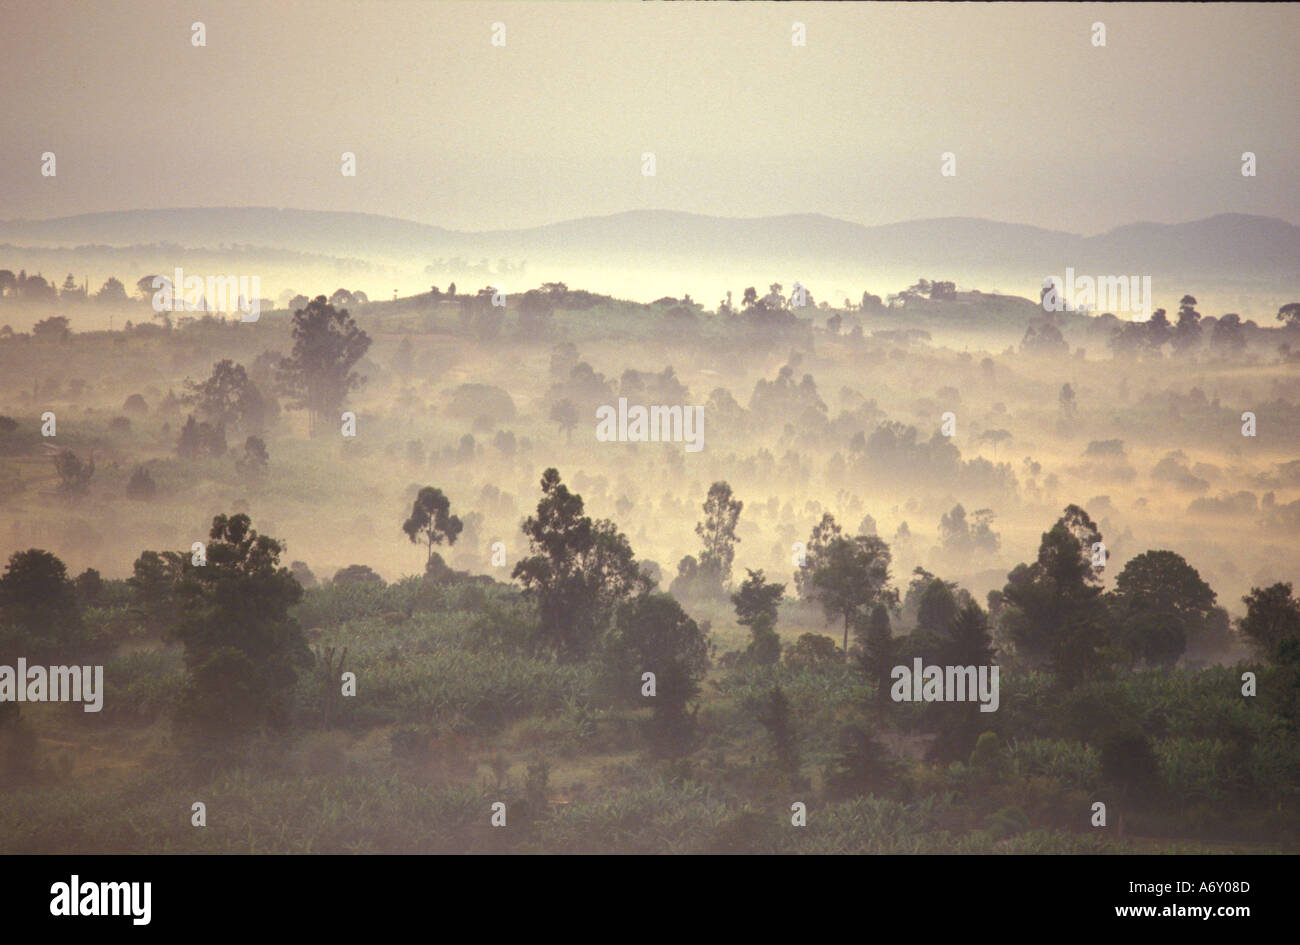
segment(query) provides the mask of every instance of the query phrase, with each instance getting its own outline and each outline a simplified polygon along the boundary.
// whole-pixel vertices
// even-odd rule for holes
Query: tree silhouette
[[[734,498],[729,484],[724,481],[716,481],[710,488],[703,506],[704,520],[696,524],[695,531],[704,544],[699,560],[703,578],[719,588],[725,588],[730,582],[736,544],[740,541],[735,532],[744,502]]]
[[[344,309],[337,309],[322,296],[318,296],[303,309],[294,313],[292,333],[294,344],[291,355],[280,360],[279,378],[285,392],[294,398],[294,407],[308,409],[310,433],[315,436],[322,418],[337,411],[348,393],[362,384],[366,380],[351,370],[370,348],[371,340]]]
[[[546,469],[540,482],[543,494],[535,514],[524,521],[523,530],[529,541],[531,554],[518,562],[511,575],[524,585],[524,595],[538,606],[540,643],[553,651],[562,662],[575,661],[586,658],[607,628],[615,606],[633,595],[649,590],[650,580],[640,571],[626,537],[608,520],[595,521],[583,514],[583,499],[564,486],[555,467]]]
[[[74,649],[83,641],[83,627],[73,582],[68,578],[65,564],[50,552],[35,548],[12,554],[0,580],[0,662],[9,664],[20,655],[32,660],[41,660],[51,657],[75,657]]]
[[[731,598],[737,615],[737,623],[750,629],[751,641],[746,652],[747,660],[764,666],[779,661],[781,653],[780,639],[775,630],[780,602],[786,585],[766,581],[762,570],[747,569],[748,576],[739,589]]]
[[[876,536],[858,536],[851,539],[840,537],[831,541],[812,576],[812,585],[828,620],[839,619],[843,621],[844,659],[848,657],[848,637],[850,626],[863,609],[882,601],[895,601],[898,593],[889,588],[891,555],[887,544]]]
[[[445,542],[449,545],[454,545],[463,528],[460,518],[450,513],[450,501],[439,488],[427,486],[420,490],[413,504],[411,514],[402,526],[412,544],[424,541],[427,547],[426,570],[433,559],[433,546]]]
[[[556,423],[566,435],[566,443],[571,443],[572,432],[579,422],[579,414],[576,405],[567,397],[553,404],[550,414],[551,421]]]
[[[1116,578],[1116,590],[1110,596],[1116,640],[1134,659],[1141,659],[1152,665],[1172,665],[1185,650],[1190,636],[1203,627],[1214,609],[1216,594],[1180,554],[1166,550],[1151,550],[1130,559]]]
[[[303,590],[288,568],[280,566],[281,543],[252,529],[248,515],[216,516],[210,531],[205,565],[197,566],[184,557],[174,592],[180,615],[176,633],[184,646],[187,682],[177,716],[186,728],[209,735],[226,736],[241,734],[262,725],[280,726],[287,723],[298,669],[313,662],[300,628],[288,610],[302,598]]]

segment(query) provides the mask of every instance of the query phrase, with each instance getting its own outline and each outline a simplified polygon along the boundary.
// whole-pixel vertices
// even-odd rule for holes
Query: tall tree
[[[855,636],[858,642],[858,651],[863,671],[875,684],[877,701],[883,703],[888,701],[892,670],[895,663],[895,653],[888,609],[884,602],[876,602],[869,611],[859,615]]]
[[[112,304],[125,303],[127,299],[125,288],[122,282],[114,277],[109,277],[103,284],[96,294],[96,300],[101,303]]]
[[[804,599],[816,599],[816,589],[813,583],[813,577],[831,543],[842,536],[842,528],[830,513],[824,513],[822,519],[815,525],[805,546],[802,562],[794,574],[794,581],[800,597]]]
[[[726,588],[730,583],[736,545],[740,540],[735,533],[744,502],[734,498],[730,485],[724,481],[713,482],[708,492],[703,508],[704,520],[696,525],[696,533],[703,541],[703,549],[699,559],[700,567],[707,580],[716,581],[719,588]]]
[[[1266,588],[1255,587],[1243,600],[1247,607],[1247,614],[1237,622],[1239,631],[1265,654],[1277,662],[1300,661],[1300,598],[1293,597],[1291,583],[1279,583]]]
[[[964,666],[992,666],[995,654],[988,616],[973,599],[963,606],[949,624],[948,645],[944,654],[944,662],[949,665]]]
[[[564,398],[553,404],[550,414],[550,420],[558,425],[566,436],[566,443],[571,443],[572,433],[579,421],[579,412],[577,407],[569,398]]]
[[[707,635],[684,611],[675,599],[665,593],[644,593],[618,604],[604,654],[624,698],[639,697],[644,673],[654,673],[655,691],[653,702],[657,733],[665,747],[679,744],[688,720],[686,709],[689,702],[698,696],[700,683],[709,667]]]
[[[313,661],[299,626],[288,611],[302,598],[302,589],[287,567],[280,566],[281,543],[252,529],[248,515],[216,516],[209,534],[205,564],[197,567],[186,557],[174,591],[181,612],[176,634],[184,646],[187,682],[177,717],[190,729],[214,736],[238,735],[264,725],[279,727],[287,723],[298,670]]]
[[[1188,294],[1181,299],[1172,341],[1174,352],[1179,355],[1188,355],[1193,353],[1201,346],[1202,328],[1200,322],[1202,315],[1196,310],[1197,300]]]
[[[1099,671],[1106,634],[1101,596],[1100,562],[1094,565],[1094,549],[1101,541],[1100,533],[1084,509],[1072,504],[1048,532],[1043,534],[1036,562],[1019,565],[1010,573],[1002,595],[1002,621],[1018,654],[1031,663],[1049,663],[1060,682],[1068,688]]]
[[[242,426],[258,432],[264,427],[268,409],[268,405],[260,390],[249,378],[245,368],[229,359],[223,359],[213,365],[211,376],[203,382],[195,382],[186,377],[184,384],[186,391],[179,401],[188,406],[194,406],[202,418],[222,427]]]
[[[366,380],[351,370],[370,348],[371,340],[345,309],[337,309],[322,296],[318,297],[294,314],[292,324],[293,349],[291,355],[280,362],[280,381],[286,392],[295,398],[293,406],[308,409],[310,429],[314,436],[323,417],[336,412],[349,392],[361,385]]]
[[[1133,660],[1142,660],[1152,665],[1172,665],[1186,649],[1189,638],[1206,625],[1215,607],[1216,594],[1182,556],[1167,550],[1151,550],[1130,559],[1117,576],[1115,590],[1109,597],[1115,641]]]
[[[427,546],[426,571],[433,559],[433,545],[445,543],[453,546],[464,527],[460,518],[450,513],[450,501],[439,488],[427,486],[421,488],[413,504],[411,514],[403,524],[402,528],[412,543],[424,542]]]
[[[812,576],[812,586],[829,622],[838,618],[843,624],[844,658],[848,659],[848,636],[850,626],[863,610],[879,602],[896,602],[897,592],[889,587],[891,555],[887,544],[877,536],[857,536],[851,539],[841,537],[832,540]]]
[[[528,539],[531,554],[518,562],[511,575],[523,584],[525,597],[537,604],[540,621],[540,642],[562,661],[575,661],[586,657],[607,630],[614,608],[629,597],[649,590],[652,581],[642,573],[626,538],[609,520],[594,521],[584,514],[584,501],[563,484],[556,468],[547,468],[541,480],[542,497],[535,514],[524,521],[523,530]]]
[[[12,554],[0,581],[0,663],[11,664],[20,655],[34,661],[57,657],[76,658],[77,649],[84,641],[84,630],[73,583],[68,577],[65,564],[50,552],[35,548]]]
[[[748,577],[731,599],[736,611],[738,623],[750,629],[751,641],[746,652],[746,659],[761,666],[778,662],[781,654],[780,639],[775,630],[779,607],[786,585],[766,581],[762,570],[746,569]]]
[[[89,485],[95,471],[94,456],[84,462],[70,450],[61,450],[54,456],[54,464],[60,480],[58,490],[61,494],[72,496],[85,495],[89,490]]]

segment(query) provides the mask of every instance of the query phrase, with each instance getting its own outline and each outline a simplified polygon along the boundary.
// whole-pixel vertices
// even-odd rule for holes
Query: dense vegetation
[[[1098,852],[1296,848],[1300,843],[1300,602],[1292,592],[1294,530],[1296,378],[1282,329],[1219,319],[1205,340],[1190,296],[1175,322],[1113,324],[1075,313],[1020,324],[1021,346],[993,355],[944,346],[945,323],[971,295],[926,280],[895,296],[803,312],[775,286],[711,313],[687,299],[635,306],[550,284],[497,307],[490,291],[374,304],[355,293],[296,300],[296,313],[243,325],[208,316],[81,336],[64,323],[0,340],[0,502],[14,515],[0,535],[13,550],[0,579],[0,661],[104,664],[104,707],[0,702],[0,847],[12,851]],[[677,443],[597,444],[589,432],[594,409],[623,397],[645,404],[705,404],[707,450],[698,462]],[[1000,667],[1000,703],[896,701],[891,672],[921,664]],[[717,365],[756,362],[747,407],[717,381]],[[1249,403],[1268,435],[1258,454],[1242,454],[1238,403]],[[630,338],[689,367],[648,370],[623,352]],[[1114,339],[1110,359],[1073,354],[1067,337]],[[843,385],[831,412],[813,372]],[[927,428],[952,409],[958,435]],[[716,384],[708,398],[693,398],[686,379]],[[207,827],[192,825],[193,803],[205,804]]]

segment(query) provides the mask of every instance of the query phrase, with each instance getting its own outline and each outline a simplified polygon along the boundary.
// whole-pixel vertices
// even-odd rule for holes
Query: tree
[[[34,338],[63,340],[69,333],[69,320],[64,316],[52,316],[36,322],[31,331]]]
[[[101,303],[110,304],[123,304],[128,301],[124,284],[114,277],[109,277],[103,284],[96,294],[96,300]]]
[[[170,281],[165,277],[154,275],[146,275],[137,280],[136,285],[136,289],[142,300],[146,302],[151,302],[156,292],[163,290],[171,285]],[[161,280],[157,289],[155,286],[155,280]]]
[[[384,581],[382,577],[367,565],[357,564],[352,564],[336,572],[332,580],[333,584],[376,584],[383,585]]]
[[[294,407],[308,409],[310,432],[315,434],[323,417],[337,412],[347,394],[364,383],[365,379],[351,370],[369,349],[372,340],[355,322],[345,309],[337,309],[321,295],[293,315],[292,332],[294,343],[291,355],[280,362],[279,377],[285,391],[294,398]]]
[[[1110,596],[1116,642],[1135,660],[1142,660],[1151,665],[1171,666],[1187,648],[1188,639],[1206,624],[1215,608],[1216,594],[1182,556],[1167,550],[1151,550],[1130,559],[1117,577],[1115,590]]]
[[[642,573],[626,538],[609,520],[594,521],[584,513],[583,499],[564,486],[555,467],[546,469],[541,480],[542,496],[535,515],[525,520],[522,528],[529,541],[531,554],[518,562],[511,575],[524,585],[524,596],[537,606],[540,618],[539,642],[556,654],[560,661],[575,661],[586,657],[604,634],[615,607],[630,597],[650,588],[650,580]]]
[[[72,496],[85,495],[89,490],[89,485],[95,470],[93,456],[86,463],[69,450],[62,450],[55,455],[54,463],[59,479],[58,491],[62,494]]]
[[[791,776],[798,774],[800,764],[795,729],[788,701],[779,683],[750,705],[755,718],[766,731],[773,754],[779,768]]]
[[[159,552],[146,550],[134,561],[132,577],[126,581],[133,591],[133,610],[144,626],[151,632],[160,633],[171,629],[179,613],[173,591],[182,570],[182,563],[189,557],[179,552],[167,551]]]
[[[786,664],[792,668],[810,668],[815,669],[841,663],[844,655],[835,645],[832,638],[823,634],[817,634],[808,632],[800,635],[794,644],[786,649],[785,656]]]
[[[888,701],[892,669],[895,664],[894,641],[892,635],[888,609],[884,602],[877,602],[865,616],[860,614],[855,630],[860,664],[867,677],[875,683],[877,701],[883,703]]]
[[[1069,353],[1069,346],[1058,327],[1045,319],[1036,319],[1029,324],[1021,343],[1023,353],[1055,357],[1061,357]]]
[[[670,595],[662,593],[644,593],[619,603],[605,651],[607,666],[613,671],[624,699],[639,698],[644,672],[654,672],[655,690],[653,702],[657,733],[664,745],[677,744],[686,733],[688,703],[698,696],[700,683],[709,667],[707,636]]]
[[[1138,359],[1148,352],[1150,341],[1150,335],[1146,323],[1129,321],[1119,324],[1111,331],[1108,341],[1110,347],[1117,358]]]
[[[1200,347],[1202,332],[1200,321],[1202,316],[1195,308],[1197,302],[1195,298],[1186,294],[1181,300],[1173,336],[1173,347],[1175,354],[1186,356],[1193,353]]]
[[[427,547],[426,570],[433,557],[433,546],[443,544],[454,545],[463,528],[463,524],[460,518],[450,513],[450,501],[439,488],[428,486],[421,488],[413,504],[412,511],[402,527],[412,544],[423,540]]]
[[[12,554],[0,582],[0,662],[11,666],[16,658],[25,657],[32,662],[56,658],[76,658],[78,647],[84,643],[84,631],[74,586],[62,561],[50,552],[34,548]]]
[[[979,509],[972,513],[973,524],[967,520],[966,510],[959,504],[941,517],[939,529],[941,543],[945,551],[957,554],[967,555],[978,551],[993,552],[997,550],[1000,542],[1000,536],[990,528],[995,515],[990,509]]]
[[[179,436],[176,449],[178,457],[187,460],[194,460],[219,457],[225,454],[227,447],[224,425],[219,424],[214,426],[206,421],[199,423],[191,413]]]
[[[729,585],[736,544],[741,540],[736,535],[736,528],[744,503],[734,498],[729,484],[724,481],[713,482],[708,492],[703,508],[705,519],[696,525],[695,531],[704,544],[699,561],[704,580],[723,588]]]
[[[960,609],[949,625],[949,641],[943,656],[943,662],[949,665],[964,666],[989,666],[993,664],[995,653],[988,616],[976,602],[971,599]]]
[[[1059,412],[1062,419],[1068,421],[1075,419],[1077,415],[1077,399],[1074,390],[1068,382],[1063,384],[1058,397]]]
[[[775,631],[779,607],[786,585],[766,581],[762,570],[746,569],[748,577],[731,599],[736,611],[738,623],[750,629],[751,641],[746,652],[747,661],[760,665],[769,665],[779,661],[781,654],[780,637]]]
[[[999,444],[1012,439],[1012,434],[1008,431],[1004,429],[990,429],[982,432],[977,439],[980,442],[987,442],[993,445],[994,458],[996,462],[997,450]]]
[[[851,539],[840,537],[832,540],[812,577],[812,586],[828,620],[839,619],[843,620],[844,656],[847,660],[849,628],[862,610],[879,602],[896,600],[897,592],[889,589],[891,556],[887,543],[875,536],[858,536]]]
[[[223,427],[242,425],[258,432],[264,425],[268,410],[268,405],[256,385],[250,380],[244,367],[228,359],[224,359],[214,364],[211,375],[207,380],[197,384],[186,377],[184,384],[187,392],[180,397],[181,404],[194,407],[200,416],[214,424]]]
[[[1172,342],[1174,335],[1174,330],[1168,319],[1165,309],[1161,308],[1155,311],[1146,323],[1147,343],[1149,348],[1157,357],[1161,355],[1163,346]]]
[[[1098,671],[1105,637],[1099,565],[1094,565],[1094,547],[1102,541],[1098,530],[1084,509],[1071,504],[1049,532],[1043,534],[1036,562],[1019,565],[1010,573],[1002,595],[1002,621],[1018,653],[1031,663],[1049,662],[1059,682],[1069,688]]]
[[[1276,316],[1277,320],[1282,322],[1285,328],[1300,328],[1300,302],[1292,302],[1281,306]],[[0,272],[0,277],[4,274]]]
[[[88,568],[75,578],[74,585],[77,601],[80,606],[92,605],[98,602],[103,597],[105,586],[100,574],[96,569]]]
[[[279,561],[283,548],[279,542],[252,529],[248,515],[215,516],[210,532],[205,565],[199,566],[184,558],[175,591],[181,615],[175,634],[184,645],[187,681],[177,719],[194,730],[213,735],[234,735],[265,725],[278,727],[287,723],[298,669],[313,663],[301,629],[288,610],[302,598],[302,587]]]
[[[796,588],[802,599],[815,599],[816,591],[812,579],[830,544],[842,534],[841,528],[830,513],[824,513],[822,519],[815,525],[805,546],[803,560],[795,572],[794,577]]]
[[[1227,357],[1234,357],[1245,350],[1247,343],[1244,328],[1239,315],[1235,313],[1229,313],[1222,316],[1215,324],[1211,334],[1210,343],[1212,349]]]
[[[236,467],[241,473],[251,476],[256,476],[264,472],[269,462],[269,454],[264,439],[251,435],[244,440],[243,455],[237,460]]]
[[[157,488],[155,481],[143,465],[136,464],[126,487],[126,495],[129,499],[146,501],[153,499],[156,494]]]
[[[553,405],[550,414],[550,420],[556,423],[566,435],[566,443],[571,443],[572,432],[579,422],[578,408],[570,399],[564,398]]]
[[[21,270],[17,278],[17,289],[20,296],[30,301],[54,301],[57,297],[57,289],[52,283],[48,282],[39,274],[28,276]]]
[[[917,618],[917,629],[934,638],[945,636],[958,615],[959,610],[957,602],[947,582],[935,577],[922,593],[919,602]]]
[[[1295,644],[1300,643],[1300,599],[1292,597],[1292,584],[1280,582],[1266,588],[1252,587],[1250,594],[1242,599],[1247,607],[1247,615],[1238,621],[1238,630],[1263,653],[1278,662],[1296,661],[1299,655]]]

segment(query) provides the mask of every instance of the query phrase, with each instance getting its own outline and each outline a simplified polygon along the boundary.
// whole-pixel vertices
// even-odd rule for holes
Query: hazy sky
[[[937,216],[979,216],[1089,234],[1141,219],[1172,223],[1224,212],[1269,213],[1300,224],[1298,105],[1300,101],[1300,10],[1294,5],[757,4],[294,2],[250,3],[10,3],[0,33],[0,218],[53,216],[114,209],[260,205],[382,213],[460,229],[514,228],[643,207],[737,216],[817,212],[868,224]],[[1241,152],[1258,154],[1258,177],[1241,177]],[[40,154],[57,154],[57,178],[40,176]],[[957,177],[939,175],[943,151],[956,153]],[[357,154],[357,177],[339,173],[343,151]],[[807,24],[807,47],[791,46],[793,22]],[[205,23],[207,48],[191,46],[193,21]],[[1091,23],[1106,23],[1106,47],[1092,46]],[[641,154],[655,152],[658,175],[642,176]],[[506,24],[506,47],[490,45],[492,23]]]

